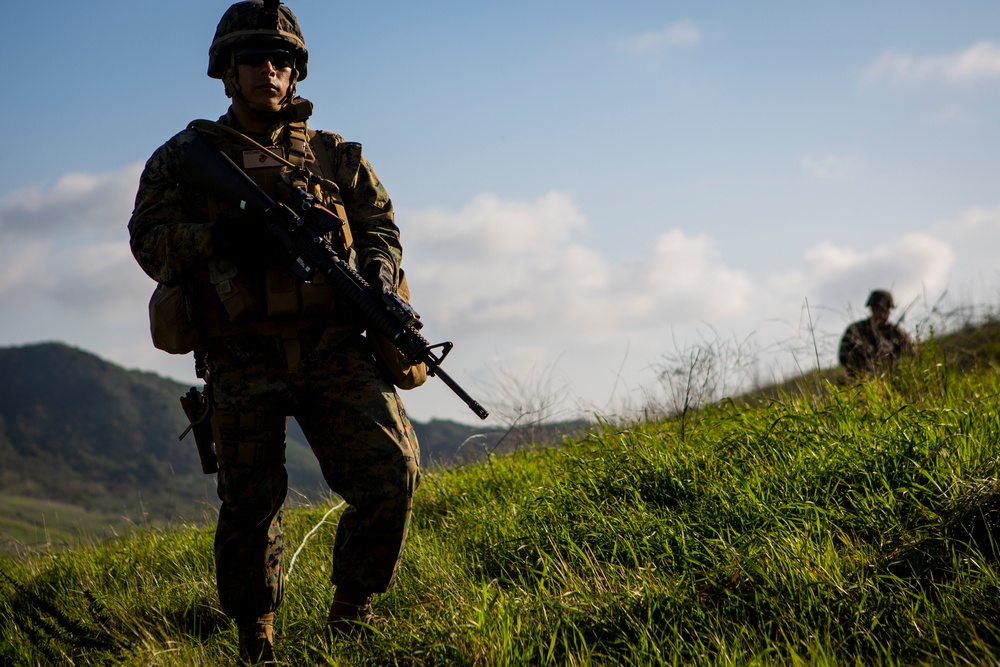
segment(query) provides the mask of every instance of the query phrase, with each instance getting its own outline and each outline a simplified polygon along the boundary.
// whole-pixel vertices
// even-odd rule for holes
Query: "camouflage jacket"
[[[215,258],[211,242],[213,221],[206,194],[177,183],[176,170],[185,147],[198,135],[194,129],[186,129],[173,137],[155,151],[146,164],[140,179],[133,212],[128,225],[132,252],[143,270],[158,283],[180,284]],[[341,136],[328,132],[317,132],[322,144],[326,148],[335,173],[332,178],[338,185],[351,232],[359,267],[376,258],[386,261],[397,271],[402,258],[402,251],[391,200],[368,161],[360,155],[360,147],[356,144],[347,145]],[[287,126],[279,122],[263,137],[255,136],[262,144],[281,146],[287,139]],[[230,109],[218,122],[239,129]],[[354,146],[354,151],[340,149]]]
[[[912,342],[909,336],[898,327],[889,322],[879,327],[870,318],[852,323],[846,330],[841,340],[838,353],[838,361],[852,375],[868,372],[873,372],[890,366],[912,350]]]

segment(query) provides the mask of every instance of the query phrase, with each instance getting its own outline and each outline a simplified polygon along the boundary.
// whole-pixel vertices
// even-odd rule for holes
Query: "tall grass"
[[[552,448],[499,457],[477,466],[428,474],[416,497],[413,528],[396,589],[376,600],[376,611],[387,620],[368,636],[324,646],[321,632],[331,593],[327,579],[335,513],[313,534],[329,506],[299,508],[287,514],[286,552],[290,556],[311,533],[296,562],[276,624],[278,659],[289,665],[976,665],[1000,663],[1000,569],[995,541],[1000,529],[998,466],[1000,373],[988,367],[958,374],[930,344],[890,376],[858,384],[823,383],[817,393],[788,394],[754,407],[728,400],[685,412],[683,426],[677,417],[626,424],[602,422],[588,435]],[[6,665],[232,665],[236,635],[217,607],[211,561],[211,529],[181,525],[173,529],[147,530],[93,547],[3,561],[0,577],[0,662]]]

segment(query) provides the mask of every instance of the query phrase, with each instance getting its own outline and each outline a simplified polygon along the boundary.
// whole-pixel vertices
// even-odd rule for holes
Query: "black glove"
[[[218,257],[224,257],[243,263],[264,266],[279,262],[286,254],[279,240],[268,231],[264,223],[253,219],[233,220],[221,216],[213,224],[211,231],[213,254]]]
[[[361,274],[376,293],[381,294],[387,293],[395,290],[395,271],[388,263],[380,259],[373,259],[368,261],[362,269]]]

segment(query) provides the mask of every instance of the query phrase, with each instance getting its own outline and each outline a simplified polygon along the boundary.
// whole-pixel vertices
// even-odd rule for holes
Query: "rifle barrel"
[[[485,420],[489,415],[488,411],[480,404],[476,401],[443,370],[436,364],[428,364],[428,373],[439,377],[457,396],[463,400],[466,404],[476,415]]]

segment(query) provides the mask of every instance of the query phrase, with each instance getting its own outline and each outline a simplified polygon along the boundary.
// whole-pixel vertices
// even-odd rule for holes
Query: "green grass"
[[[320,522],[329,505],[297,508],[286,515],[286,563],[300,547],[276,624],[279,660],[288,665],[977,665],[1000,663],[1000,562],[995,540],[1000,533],[1000,373],[981,364],[962,371],[940,360],[940,350],[926,344],[921,357],[887,379],[857,385],[822,382],[818,392],[786,394],[754,406],[728,401],[686,415],[683,434],[677,421],[602,424],[589,435],[556,448],[513,454],[481,465],[427,474],[416,498],[413,527],[396,589],[376,600],[376,610],[388,622],[366,639],[324,646],[321,632],[331,593],[327,579],[336,513],[302,546],[304,537]],[[7,665],[229,665],[236,659],[236,633],[218,609],[211,561],[212,531],[198,525],[146,530],[93,546],[3,560],[0,576],[0,663]]]
[[[167,521],[166,517],[175,516],[174,522],[211,513],[213,522],[217,505],[212,483],[212,491],[205,488],[201,492],[210,494],[200,505],[190,498],[197,496],[189,491],[172,495],[152,495],[138,503],[103,499],[108,493],[103,489],[89,489],[93,492],[77,503],[46,500],[36,497],[0,493],[0,553],[17,554],[29,550],[60,548],[88,543],[108,537],[130,532],[138,526],[145,527]],[[295,506],[323,496],[322,479],[315,457],[307,445],[290,437],[287,442],[286,457],[290,480],[297,484],[290,488],[288,506]],[[99,501],[96,508],[91,506],[96,496]],[[118,512],[107,509],[117,506]],[[183,496],[185,500],[178,502],[178,496]],[[190,486],[190,480],[181,483]]]
[[[7,539],[0,547],[0,552],[9,551],[16,553],[25,550],[23,544],[36,549],[75,545],[129,531],[134,525],[120,515],[111,515],[87,510],[75,505],[31,498],[0,494],[0,534]]]

